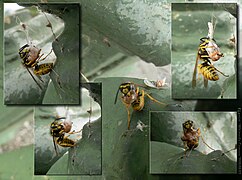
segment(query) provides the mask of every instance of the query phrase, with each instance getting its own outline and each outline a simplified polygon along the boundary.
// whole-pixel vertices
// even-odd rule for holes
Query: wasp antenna
[[[201,135],[201,138],[204,144],[210,149],[214,151],[215,151],[215,149],[208,145],[205,141]]]
[[[119,90],[118,88],[115,99],[114,104],[116,104],[118,96]]]
[[[66,119],[66,117],[61,117],[57,116],[56,115],[55,120]]]

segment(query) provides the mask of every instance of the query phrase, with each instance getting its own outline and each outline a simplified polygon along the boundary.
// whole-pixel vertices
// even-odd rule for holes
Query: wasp
[[[20,48],[19,51],[19,55],[22,60],[21,62],[25,68],[26,68],[33,79],[42,90],[42,88],[40,84],[39,84],[29,69],[33,69],[33,73],[43,82],[40,76],[43,75],[47,74],[52,71],[54,64],[55,63],[45,63],[39,64],[39,62],[44,60],[51,54],[52,50],[51,50],[49,54],[48,54],[44,57],[43,58],[44,54],[41,54],[41,49],[33,45],[26,44]]]
[[[59,75],[53,70],[54,64],[55,63],[40,63],[40,61],[42,61],[46,59],[52,52],[52,50],[44,57],[43,58],[44,54],[41,54],[41,49],[29,42],[29,39],[27,25],[21,22],[21,21],[17,16],[16,22],[20,24],[23,30],[22,30],[25,34],[26,36],[27,44],[26,44],[19,48],[19,55],[21,59],[22,64],[27,70],[40,89],[42,89],[42,87],[35,78],[36,75],[39,79],[39,80],[43,82],[43,81],[41,78],[42,75],[45,75],[51,72],[52,71],[54,72],[57,78],[57,82],[59,79]],[[52,33],[55,41],[58,41],[56,36],[53,30],[52,25],[47,16],[43,11],[43,15],[44,14],[48,22],[49,23],[45,26],[51,28]],[[32,74],[31,72],[30,70],[32,70]]]
[[[114,104],[116,104],[119,91],[122,94],[121,99],[126,108],[128,116],[128,131],[130,128],[130,108],[131,106],[134,111],[142,111],[142,108],[143,110],[145,104],[145,100],[144,97],[146,96],[153,101],[164,106],[166,106],[166,104],[159,101],[154,98],[143,90],[140,90],[138,85],[135,84],[131,82],[125,82],[127,83],[122,83],[119,87],[118,91],[117,91],[115,99]]]
[[[79,131],[71,131],[72,126],[72,122],[66,120],[66,117],[58,117],[58,115],[52,123],[51,122],[50,129],[50,133],[53,138],[53,142],[56,153],[57,155],[57,149],[56,144],[57,144],[63,147],[73,147],[76,145],[76,141],[75,141],[71,139],[67,136],[64,134],[75,134],[81,132],[81,130]],[[65,119],[64,121],[62,120]]]
[[[203,75],[204,79],[204,87],[207,87],[208,83],[208,80],[217,81],[219,78],[217,71],[226,77],[228,77],[228,75],[226,75],[222,72],[220,71],[212,65],[211,61],[217,61],[222,57],[224,57],[223,53],[220,50],[220,49],[216,43],[215,39],[207,37],[204,37],[200,39],[200,44],[197,53],[196,61],[193,73],[192,83],[192,87],[195,88],[196,86],[196,79],[197,71],[198,69],[199,73]],[[204,61],[200,64],[198,64],[199,59],[200,60]]]
[[[193,121],[189,120],[188,120],[182,124],[183,130],[183,136],[181,138],[182,142],[183,141],[185,148],[185,149],[189,149],[191,150],[195,148],[199,145],[199,138],[201,135],[200,128],[195,128],[194,123]]]
[[[207,144],[204,140],[201,134],[200,128],[196,128],[194,122],[191,120],[187,120],[182,124],[183,130],[183,136],[181,138],[182,142],[183,141],[185,149],[185,153],[187,149],[188,150],[192,150],[199,146],[199,138],[201,137],[202,140],[205,145],[212,150],[215,151],[215,149],[214,149]]]

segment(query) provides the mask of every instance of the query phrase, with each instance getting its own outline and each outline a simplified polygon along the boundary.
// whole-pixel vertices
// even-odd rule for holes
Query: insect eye
[[[190,128],[190,124],[187,123],[186,126],[187,130],[188,129]]]
[[[124,88],[123,90],[122,88],[122,93],[125,94],[127,94],[129,92],[128,88]]]

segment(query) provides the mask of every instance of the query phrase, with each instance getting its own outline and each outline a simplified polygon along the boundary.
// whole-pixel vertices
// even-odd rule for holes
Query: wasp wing
[[[59,154],[58,153],[57,146],[55,141],[55,137],[53,136],[52,135],[53,139],[53,142],[55,150],[57,157]]]
[[[192,83],[192,87],[195,88],[196,86],[196,82],[197,68],[199,58],[199,54],[197,53],[196,61],[193,73]]]
[[[204,77],[204,87],[207,88],[208,86],[208,79]]]
[[[40,85],[34,77],[32,73],[30,72],[29,68],[26,67],[27,71],[28,71],[32,78],[39,87],[42,91],[43,89],[41,85]],[[39,80],[44,81],[42,79]]]
[[[116,94],[114,104],[116,104],[119,91],[119,89],[118,89]]]

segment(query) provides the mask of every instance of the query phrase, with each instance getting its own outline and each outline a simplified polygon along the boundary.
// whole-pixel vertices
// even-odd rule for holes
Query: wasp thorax
[[[32,45],[27,48],[29,48],[28,61],[36,60],[39,56],[40,54],[41,49],[40,49],[35,46]]]
[[[224,56],[223,53],[221,53],[220,49],[216,43],[214,41],[210,40],[208,43],[206,50],[208,54],[210,59],[214,61],[216,61],[220,59],[220,58]]]
[[[134,102],[137,98],[137,94],[134,92],[136,91],[132,92],[134,91],[130,92],[127,94],[122,96],[122,98],[124,102],[129,104]]]
[[[194,125],[193,121],[189,120],[188,120],[184,123],[183,124],[183,128],[188,129],[190,129],[194,127]]]
[[[183,137],[182,135],[181,139],[184,143],[185,148],[188,149],[193,149],[197,147],[199,143],[200,131],[200,129],[199,128],[195,129],[194,126],[194,125],[193,121],[189,120],[188,120],[182,124],[183,126]]]
[[[65,120],[63,123],[64,127],[64,131],[67,133],[71,131],[72,126],[72,122],[68,120]]]

